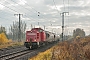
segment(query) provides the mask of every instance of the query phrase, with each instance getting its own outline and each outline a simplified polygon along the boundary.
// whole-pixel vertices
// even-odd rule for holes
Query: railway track
[[[25,47],[23,45],[21,46],[17,46],[11,47],[0,49],[0,51],[3,51],[6,50],[4,51],[9,50],[18,48]]]
[[[20,48],[19,48],[15,50],[11,49],[13,50],[8,50],[6,51],[9,53],[4,53],[0,55],[0,60],[28,60],[28,58],[30,58],[36,55],[40,52],[44,51],[48,49],[57,43],[53,43],[42,47],[36,48],[38,49],[30,50],[29,50],[25,48],[24,50],[24,47]],[[7,51],[12,51],[10,52]],[[4,49],[4,51],[5,51],[5,50]]]
[[[2,55],[0,56],[0,60],[14,60],[12,59],[17,58],[21,56],[29,53],[30,52],[32,52],[30,50],[26,49],[27,50],[23,50],[14,52],[8,54]]]
[[[3,55],[10,53],[17,51],[23,50],[27,49],[23,46],[19,46],[17,47],[12,47],[1,49],[0,50],[0,56]]]

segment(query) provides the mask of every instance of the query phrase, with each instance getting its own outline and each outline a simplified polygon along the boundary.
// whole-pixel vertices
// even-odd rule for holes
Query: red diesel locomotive
[[[40,46],[44,45],[49,42],[51,42],[55,40],[55,35],[53,33],[46,31],[42,30],[44,29],[38,28],[34,28],[29,31],[26,31],[26,42],[24,43],[25,47],[30,49],[39,47]]]

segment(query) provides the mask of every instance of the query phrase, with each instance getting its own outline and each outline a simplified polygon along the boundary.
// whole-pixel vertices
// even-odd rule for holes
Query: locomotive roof
[[[44,32],[49,33],[56,34],[51,32],[49,32],[51,31],[46,31]]]
[[[44,30],[41,28],[33,28],[30,30]]]

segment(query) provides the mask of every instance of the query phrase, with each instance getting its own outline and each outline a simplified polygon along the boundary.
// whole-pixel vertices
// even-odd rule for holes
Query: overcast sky
[[[0,25],[4,26],[8,29],[10,26],[11,24],[12,26],[13,21],[18,21],[18,16],[14,16],[14,14],[23,14],[23,16],[21,16],[21,20],[26,22],[27,24],[27,29],[28,31],[31,27],[31,24],[36,27],[38,26],[38,22],[39,22],[39,26],[43,28],[45,27],[43,27],[45,24],[46,30],[52,31],[57,33],[61,33],[62,20],[62,16],[59,14],[63,12],[68,12],[69,10],[69,16],[67,13],[65,16],[65,34],[72,34],[72,31],[77,28],[85,29],[84,30],[88,36],[89,33],[90,35],[90,22],[89,24],[90,20],[90,0],[0,0]],[[39,13],[39,17],[38,15]]]

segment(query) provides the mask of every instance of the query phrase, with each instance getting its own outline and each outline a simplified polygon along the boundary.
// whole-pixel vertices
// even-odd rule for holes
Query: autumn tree
[[[76,38],[77,36],[84,37],[85,37],[85,33],[83,29],[78,28],[75,30],[73,30],[73,37]]]
[[[6,28],[2,26],[0,28],[0,34],[3,33],[5,34],[8,39],[8,37],[6,32]]]

